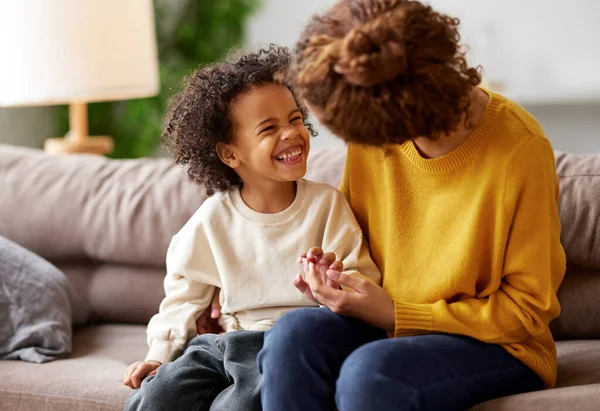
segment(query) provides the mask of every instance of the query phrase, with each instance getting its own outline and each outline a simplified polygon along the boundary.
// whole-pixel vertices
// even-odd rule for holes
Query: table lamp
[[[0,2],[0,106],[23,106],[69,104],[69,129],[65,138],[47,139],[44,145],[46,151],[52,153],[84,153],[107,154],[113,150],[113,140],[109,137],[88,137],[87,103],[94,102],[149,97],[157,94],[159,89],[158,67],[153,5],[151,0],[16,0]]]

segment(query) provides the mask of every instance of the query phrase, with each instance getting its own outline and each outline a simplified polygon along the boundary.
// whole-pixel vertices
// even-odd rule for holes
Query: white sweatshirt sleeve
[[[364,277],[372,281],[377,285],[381,285],[382,278],[379,270],[371,258],[367,242],[361,230],[357,229],[345,237],[342,241],[333,251],[344,265],[344,273],[357,276]]]
[[[167,254],[167,273],[164,281],[165,295],[158,312],[148,324],[147,335],[149,350],[146,359],[163,363],[171,361],[183,351],[188,341],[197,334],[195,322],[200,315],[209,305],[212,299],[215,287],[220,287],[221,285],[216,265],[207,236],[201,224],[194,224],[193,218],[171,241]]]
[[[343,273],[365,277],[377,284],[381,285],[382,278],[380,271],[371,258],[367,241],[350,207],[341,193],[336,190],[336,195],[331,206],[330,215],[325,230],[323,249],[326,252],[331,252],[335,253],[337,258],[344,264],[344,268]]]

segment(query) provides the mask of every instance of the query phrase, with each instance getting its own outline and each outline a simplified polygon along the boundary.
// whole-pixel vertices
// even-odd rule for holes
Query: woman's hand
[[[334,312],[339,314],[358,318],[371,325],[387,330],[393,330],[395,326],[395,309],[393,301],[384,289],[367,279],[349,275],[337,270],[327,270],[326,274],[329,279],[352,290],[346,291],[330,287],[323,282],[314,263],[310,262],[308,267],[307,278],[308,286],[313,296],[319,303],[328,307]]]
[[[140,388],[142,382],[147,376],[155,375],[161,365],[161,363],[154,361],[137,361],[129,366],[127,370],[123,379],[123,383],[131,388],[137,389]]]
[[[197,329],[197,333],[200,334],[212,333],[219,334],[223,333],[223,330],[219,324],[218,319],[221,315],[221,308],[219,300],[220,294],[220,288],[215,288],[213,299],[210,306],[199,316],[196,322]]]

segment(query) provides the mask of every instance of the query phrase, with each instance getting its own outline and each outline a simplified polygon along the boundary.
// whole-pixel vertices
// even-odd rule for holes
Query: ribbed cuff
[[[160,339],[154,339],[151,343],[150,348],[147,355],[145,359],[147,361],[156,361],[162,363],[170,362],[178,354],[179,348],[173,341]]]
[[[397,337],[418,334],[424,332],[430,332],[433,327],[433,313],[430,305],[424,304],[413,304],[394,301],[395,307],[395,328],[392,332],[391,329],[388,333],[390,337]]]

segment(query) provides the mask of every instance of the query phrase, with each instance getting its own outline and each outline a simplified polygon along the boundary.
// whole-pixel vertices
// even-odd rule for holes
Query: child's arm
[[[188,341],[196,335],[196,322],[200,315],[210,304],[213,297],[215,287],[221,286],[212,250],[201,223],[190,221],[172,240],[167,253],[167,273],[164,283],[166,295],[161,304],[158,313],[149,322],[147,331],[149,350],[145,361],[139,361],[131,365],[126,372],[123,380],[124,384],[138,389],[142,380],[155,372],[162,363],[173,360],[185,347]]]
[[[214,286],[220,286],[220,281],[211,249],[201,227],[194,227],[190,229],[185,228],[173,238],[167,253],[167,274],[164,281],[165,291],[165,297],[160,305],[159,312],[151,319],[147,330],[149,350],[145,361],[155,361],[162,363],[170,361],[178,355],[185,347],[188,341],[196,335],[196,321],[202,312],[210,305],[214,292]]]

